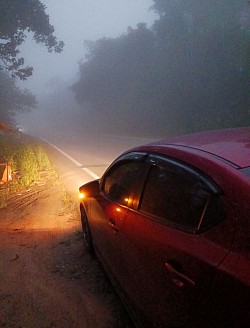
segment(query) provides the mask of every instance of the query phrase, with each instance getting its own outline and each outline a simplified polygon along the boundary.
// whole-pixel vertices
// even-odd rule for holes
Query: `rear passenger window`
[[[129,203],[132,199],[136,186],[136,184],[140,176],[142,168],[142,162],[126,162],[121,164],[120,164],[113,168],[106,174],[103,187],[104,192],[108,197],[117,202],[124,205],[129,205]]]
[[[180,166],[169,163],[164,166],[159,166],[155,165],[151,167],[147,181],[144,189],[139,207],[142,212],[164,219],[170,224],[183,230],[195,232],[204,228],[204,223],[207,227],[213,225],[222,216],[223,208],[217,204],[219,204],[217,196],[215,196],[210,192],[202,179],[199,179],[199,176]]]

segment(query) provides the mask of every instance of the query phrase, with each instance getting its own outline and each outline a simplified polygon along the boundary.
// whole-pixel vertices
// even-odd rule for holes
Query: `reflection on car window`
[[[104,190],[105,194],[117,202],[124,205],[129,205],[130,200],[131,202],[132,193],[135,187],[141,171],[142,166],[142,162],[128,162],[118,165],[108,173],[105,178],[103,190]]]
[[[204,182],[196,175],[192,174],[181,167],[170,164],[165,167],[156,166],[152,166],[149,175],[142,197],[140,205],[140,211],[165,219],[170,223],[185,230],[194,231],[202,224],[201,219],[204,218],[207,225],[210,224],[208,215],[205,213],[204,209],[209,209],[207,213],[215,214],[215,206],[216,202],[209,192],[208,192]],[[218,219],[218,215],[216,215],[213,221]],[[221,217],[221,212],[219,214]]]

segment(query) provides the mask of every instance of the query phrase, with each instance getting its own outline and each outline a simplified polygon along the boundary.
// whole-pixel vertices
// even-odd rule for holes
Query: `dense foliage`
[[[11,72],[12,76],[16,76],[23,80],[25,80],[28,76],[32,75],[33,67],[24,67],[24,58],[18,56],[20,53],[19,47],[24,41],[29,32],[33,33],[33,37],[36,42],[44,44],[47,48],[49,52],[53,51],[57,52],[61,52],[64,45],[62,41],[58,41],[54,34],[54,28],[49,21],[49,17],[45,12],[46,7],[38,0],[0,0],[0,69],[4,68]]]
[[[119,132],[127,132],[138,133],[145,135],[149,133],[159,135],[250,124],[250,6],[246,0],[208,0],[155,0],[152,9],[160,16],[149,30],[145,24],[139,23],[136,29],[128,28],[127,33],[113,39],[104,38],[93,42],[86,42],[88,53],[86,57],[86,61],[80,64],[79,81],[72,87],[78,101],[82,104],[88,104],[102,118],[103,122],[112,122]],[[124,123],[130,121],[129,131]]]
[[[7,73],[0,70],[0,122],[3,122],[12,124],[14,123],[14,119],[16,112],[28,111],[36,106],[36,101],[35,96],[31,94],[28,90],[22,90],[16,86],[15,79],[10,77]]]
[[[34,140],[29,138],[25,140],[25,137],[19,139],[0,135],[0,150],[1,148],[0,161],[9,162],[12,172],[15,172],[17,174],[13,174],[13,180],[7,185],[2,185],[0,189],[0,208],[6,206],[6,199],[9,193],[20,190],[25,187],[29,186],[35,181],[39,180],[39,172],[42,170],[51,170],[51,166],[47,155],[42,145]],[[52,174],[51,176],[52,180],[53,178]]]

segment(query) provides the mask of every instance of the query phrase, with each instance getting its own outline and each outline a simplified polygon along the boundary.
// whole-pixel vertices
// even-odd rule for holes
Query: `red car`
[[[124,153],[113,162],[100,180],[96,180],[80,187],[80,210],[85,242],[89,251],[95,251],[134,321],[137,327],[205,327],[209,328],[250,327],[250,144],[250,127],[199,133],[156,142],[138,147]]]

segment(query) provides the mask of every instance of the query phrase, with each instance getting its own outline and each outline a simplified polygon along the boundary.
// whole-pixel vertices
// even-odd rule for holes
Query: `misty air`
[[[90,328],[176,327],[197,328],[245,328],[250,326],[249,310],[250,262],[249,246],[250,232],[249,214],[250,210],[250,0],[94,0],[88,1],[72,0],[0,0],[0,299],[0,327],[55,327]]]

